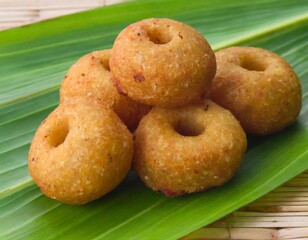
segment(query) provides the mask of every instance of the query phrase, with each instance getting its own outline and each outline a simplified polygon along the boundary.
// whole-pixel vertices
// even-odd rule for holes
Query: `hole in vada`
[[[180,119],[174,128],[175,131],[179,134],[183,136],[197,136],[201,135],[204,131],[204,127],[194,119]]]
[[[149,40],[155,44],[166,44],[171,41],[172,38],[170,34],[166,29],[158,28],[150,28],[147,30],[147,34],[149,38]]]
[[[54,147],[56,148],[57,147],[64,143],[65,140],[69,132],[69,127],[66,121],[62,122],[59,122],[56,126],[52,131],[49,136],[49,144]]]
[[[253,57],[246,57],[241,60],[240,66],[245,69],[251,71],[264,71],[265,69],[264,63],[262,61],[258,60]]]

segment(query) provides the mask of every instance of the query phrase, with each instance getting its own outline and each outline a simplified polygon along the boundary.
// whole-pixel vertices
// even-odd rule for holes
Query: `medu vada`
[[[209,88],[216,71],[216,66],[215,55],[207,41],[201,34],[191,27],[183,23],[169,19],[163,18],[160,19],[152,18],[133,23],[120,32],[114,43],[110,60],[110,65],[113,75],[113,79],[119,91],[137,101],[149,105],[170,108],[184,106],[197,102],[200,102]]]
[[[110,109],[104,107],[91,99],[79,98],[73,98],[60,104],[42,123],[39,127],[33,139],[28,156],[28,161],[29,171],[35,183],[39,186],[43,193],[49,197],[65,203],[78,205],[89,202],[101,197],[115,188],[124,178],[130,169],[133,153],[133,146],[132,135],[117,115]]]
[[[66,75],[61,86],[60,95],[60,101],[62,102],[73,97],[79,96],[82,97],[91,97],[103,104],[110,106],[131,131],[135,130],[141,118],[150,110],[150,106],[145,105],[137,102],[124,95],[120,95],[116,89],[111,78],[111,74],[109,64],[111,50],[101,50],[99,51],[95,51],[80,58],[70,69]]]
[[[183,194],[203,191],[212,187],[219,186],[225,183],[234,175],[240,164],[247,146],[246,135],[239,123],[230,111],[226,110],[209,100],[204,100],[201,104],[175,109],[167,109],[155,107],[145,116],[144,116],[135,132],[134,155],[133,165],[137,173],[145,184],[154,190],[162,192],[167,196],[178,196]]]
[[[292,124],[297,118],[301,109],[301,85],[299,80],[291,66],[281,57],[270,51],[264,49],[252,47],[230,47],[216,52],[217,68],[217,73],[210,88],[209,95],[212,100],[221,106],[230,110],[240,122],[242,126],[247,133],[258,135],[266,135],[278,132]]]

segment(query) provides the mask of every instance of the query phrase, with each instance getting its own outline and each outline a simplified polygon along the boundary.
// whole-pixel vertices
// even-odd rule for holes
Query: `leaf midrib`
[[[279,23],[275,23],[265,27],[261,28],[259,32],[254,32],[251,34],[247,34],[247,36],[242,36],[237,39],[234,39],[230,41],[226,41],[219,44],[214,44],[212,45],[214,50],[216,51],[222,48],[228,47],[234,45],[239,45],[244,42],[251,41],[255,39],[271,33],[285,29],[294,25],[295,25],[299,24],[308,20],[308,13],[291,18]]]

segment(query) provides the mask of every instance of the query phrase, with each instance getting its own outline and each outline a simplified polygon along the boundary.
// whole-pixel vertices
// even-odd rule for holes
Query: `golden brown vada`
[[[200,101],[204,96],[210,85],[215,74],[216,68],[215,56],[210,46],[204,37],[193,28],[183,23],[164,18],[159,19],[155,18],[140,21],[132,24],[126,28],[119,34],[114,43],[110,60],[110,65],[115,83],[120,92],[125,93],[130,97],[135,100],[149,105],[170,108],[183,106]]]
[[[83,97],[90,97],[101,103],[110,106],[127,126],[132,132],[136,128],[141,118],[150,110],[150,106],[145,105],[137,102],[124,95],[120,95],[117,91],[111,79],[111,74],[109,66],[109,62],[111,50],[102,50],[100,51],[95,51],[80,58],[70,69],[66,75],[61,86],[60,95],[60,101],[63,102],[70,98],[78,96]]]
[[[251,47],[230,47],[216,52],[217,66],[217,72],[210,89],[209,95],[212,100],[223,107],[229,109],[240,122],[242,126],[247,133],[258,135],[265,135],[277,132],[282,130],[293,123],[299,115],[301,107],[301,84],[293,69],[284,59],[272,52],[264,49]]]
[[[209,100],[205,100],[202,104],[175,109],[153,108],[141,121],[135,132],[134,157],[133,164],[137,173],[145,184],[156,191],[160,191],[169,196],[176,196],[184,194],[203,191],[212,187],[219,186],[225,183],[234,175],[240,164],[247,145],[245,133],[239,123],[231,113]]]
[[[33,139],[28,156],[29,171],[34,181],[41,189],[44,194],[59,201],[70,204],[83,204],[94,200],[104,195],[112,190],[123,180],[130,168],[133,152],[133,146],[132,135],[116,114],[111,109],[106,108],[90,99],[80,98],[71,98],[58,106],[42,123],[39,127]]]

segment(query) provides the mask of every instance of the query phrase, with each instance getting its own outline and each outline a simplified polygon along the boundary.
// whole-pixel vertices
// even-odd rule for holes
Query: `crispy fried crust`
[[[240,122],[246,132],[258,135],[265,135],[277,132],[282,130],[293,123],[299,115],[301,107],[301,86],[300,82],[291,66],[281,57],[267,50],[253,47],[232,47],[218,51],[216,54],[217,64],[217,72],[210,89],[210,98],[220,105],[230,110]]]
[[[92,100],[80,98],[73,98],[62,103],[42,122],[35,135],[31,145],[28,158],[29,170],[33,179],[41,189],[44,194],[52,198],[68,204],[83,204],[99,198],[112,190],[122,181],[129,170],[131,165],[133,150],[133,143],[131,134],[127,128],[113,111],[100,105]]]
[[[135,133],[134,158],[133,164],[137,173],[146,185],[157,191],[161,191],[168,196],[176,196],[188,193],[203,191],[209,188],[222,185],[232,177],[238,168],[242,160],[247,145],[245,133],[238,122],[232,114],[228,111],[206,99],[202,104],[176,109],[171,109],[153,108],[141,121]]]
[[[216,68],[215,56],[210,46],[203,36],[191,27],[183,23],[168,19],[155,19],[154,18],[140,21],[130,25],[121,32],[116,39],[113,46],[110,62],[110,67],[113,74],[113,78],[118,90],[139,102],[155,106],[159,106],[169,108],[183,106],[200,101],[208,89],[215,74]]]
[[[92,98],[104,105],[110,106],[127,126],[132,132],[136,128],[141,118],[150,110],[150,106],[139,103],[124,95],[119,94],[113,83],[109,66],[109,62],[111,50],[102,50],[93,52],[82,57],[72,66],[66,75],[61,86],[60,95],[60,101],[63,102],[73,97],[79,96]]]

